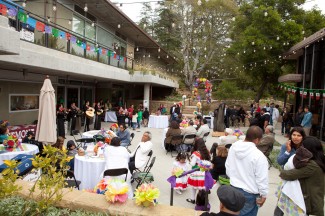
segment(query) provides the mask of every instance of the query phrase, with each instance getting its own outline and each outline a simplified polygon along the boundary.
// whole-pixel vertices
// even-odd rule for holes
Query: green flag
[[[54,37],[58,38],[59,36],[59,30],[55,28],[52,28],[52,33]]]
[[[24,12],[20,11],[18,13],[18,18],[21,22],[26,23],[27,21],[27,16]]]

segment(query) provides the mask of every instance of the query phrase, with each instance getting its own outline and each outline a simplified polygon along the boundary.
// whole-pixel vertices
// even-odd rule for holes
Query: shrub
[[[9,167],[2,171],[0,181],[0,199],[13,194],[19,190],[20,190],[20,187],[15,184],[16,180],[18,177],[18,171],[13,170],[20,164],[17,161],[13,160],[5,160],[4,163]]]

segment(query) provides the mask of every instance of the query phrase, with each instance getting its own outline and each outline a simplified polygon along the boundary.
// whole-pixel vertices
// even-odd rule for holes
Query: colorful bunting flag
[[[316,100],[320,100],[320,92],[318,91],[316,91]]]
[[[313,90],[310,90],[310,95],[311,99],[314,99],[314,94]]]
[[[52,33],[54,37],[58,38],[59,36],[59,30],[55,28],[52,28]]]
[[[27,24],[32,27],[35,28],[36,26],[36,20],[30,17],[27,19]]]
[[[306,99],[308,94],[308,91],[306,90],[304,90],[303,94],[303,98]]]
[[[70,40],[72,43],[76,43],[77,42],[77,38],[75,36],[71,35]]]
[[[16,16],[18,11],[17,10],[16,8],[9,8],[8,13],[7,12],[8,16],[13,17],[15,17]]]
[[[45,33],[50,34],[52,34],[52,27],[50,26],[45,25]]]
[[[0,13],[4,16],[8,15],[7,14],[7,9],[6,5],[0,4]]]
[[[71,40],[71,34],[70,33],[66,33],[66,38],[67,40]]]
[[[37,21],[36,24],[36,29],[41,32],[45,31],[47,33],[45,30],[45,24],[41,22]]]
[[[300,93],[301,98],[303,95],[303,90],[301,88]]]
[[[66,39],[66,33],[62,31],[59,31],[59,34],[60,38],[65,39]]]
[[[26,23],[27,21],[27,14],[23,13],[25,12],[19,11],[18,14],[18,18],[21,22]]]

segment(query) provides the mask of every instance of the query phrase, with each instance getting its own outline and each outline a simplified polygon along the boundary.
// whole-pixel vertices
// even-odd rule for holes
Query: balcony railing
[[[8,17],[9,21],[9,26],[15,29],[16,31],[21,32],[21,40],[36,44],[42,46],[60,51],[105,64],[120,68],[133,70],[134,64],[134,59],[127,56],[120,56],[114,49],[101,44],[93,40],[78,34],[70,30],[55,23],[48,22],[48,20],[30,12],[10,2],[3,0],[5,4],[0,4],[2,8],[0,11],[0,15]],[[22,14],[27,16],[24,23],[24,18],[22,18]],[[3,11],[3,5],[8,9]],[[16,10],[16,14],[12,11]],[[15,14],[15,16],[11,15]]]

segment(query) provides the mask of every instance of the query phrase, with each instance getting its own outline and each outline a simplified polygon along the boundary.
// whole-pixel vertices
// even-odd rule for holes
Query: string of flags
[[[313,89],[301,88],[293,86],[292,86],[285,84],[279,83],[278,85],[278,89],[287,91],[289,94],[293,94],[295,95],[297,91],[298,91],[301,97],[305,98],[309,95],[311,99],[321,100],[320,99],[322,96],[325,100],[325,89]]]
[[[56,28],[46,24],[31,17],[23,11],[21,10],[18,11],[14,6],[9,6],[2,4],[0,4],[0,12],[3,16],[14,17],[18,16],[17,17],[19,21],[35,29],[40,32],[44,32],[45,33],[50,34],[56,38],[59,38],[68,40],[72,43],[76,44],[83,49],[104,55],[110,56],[118,60],[123,60],[125,63],[127,60],[127,58],[116,54],[115,51],[110,50],[100,47],[95,46],[91,44],[88,44],[80,39],[69,33]]]

